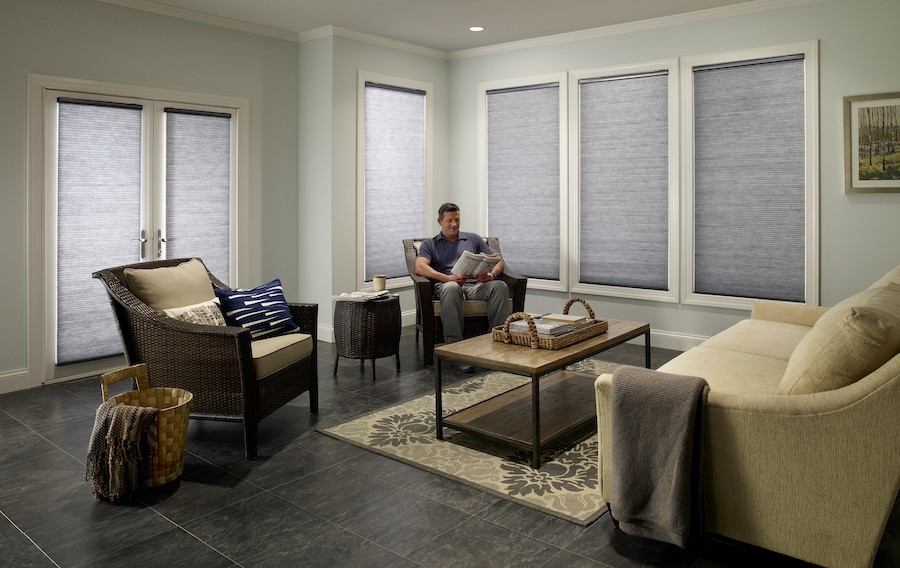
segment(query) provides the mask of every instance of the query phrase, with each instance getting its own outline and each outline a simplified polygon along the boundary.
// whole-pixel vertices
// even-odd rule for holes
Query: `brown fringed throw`
[[[152,466],[152,459],[157,445],[157,409],[122,404],[118,405],[108,400],[98,408],[86,458],[85,480],[91,482],[91,489],[96,498],[116,503],[129,502],[137,491],[141,488]]]
[[[611,513],[619,528],[628,534],[668,542],[683,548],[690,547],[702,526],[700,488],[701,411],[709,389],[704,378],[664,373],[623,365],[614,372],[611,385],[612,455],[612,482],[610,500]]]

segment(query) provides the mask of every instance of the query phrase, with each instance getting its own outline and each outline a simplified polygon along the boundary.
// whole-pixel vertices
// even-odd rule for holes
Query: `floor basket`
[[[151,470],[144,483],[144,487],[153,487],[165,484],[178,479],[182,474],[190,410],[193,394],[180,388],[157,387],[149,388],[146,364],[138,364],[101,375],[101,386],[103,401],[111,400],[118,404],[156,408],[158,437],[156,450],[152,458]],[[127,379],[135,379],[139,390],[128,391],[109,398],[108,385]]]

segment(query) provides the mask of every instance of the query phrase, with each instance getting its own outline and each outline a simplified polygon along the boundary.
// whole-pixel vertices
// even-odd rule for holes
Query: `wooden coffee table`
[[[570,365],[640,336],[645,335],[645,366],[650,369],[650,325],[646,323],[610,319],[607,332],[559,350],[537,349],[494,341],[491,334],[484,335],[437,347],[435,351],[435,402],[437,438],[442,440],[444,426],[506,443],[532,452],[532,466],[539,469],[541,449],[568,436],[597,419],[593,384],[596,376],[564,370]],[[442,413],[442,365],[446,360],[531,377],[530,383],[446,416]]]

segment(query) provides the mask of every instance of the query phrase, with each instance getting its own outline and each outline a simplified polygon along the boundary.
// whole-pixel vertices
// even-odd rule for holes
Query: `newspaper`
[[[332,300],[337,301],[348,301],[363,302],[391,296],[391,293],[387,290],[376,292],[368,292],[358,291],[341,293],[340,295],[332,296]]]
[[[490,271],[503,259],[497,254],[473,253],[469,251],[464,251],[450,272],[455,275],[463,275],[473,277],[477,277]]]

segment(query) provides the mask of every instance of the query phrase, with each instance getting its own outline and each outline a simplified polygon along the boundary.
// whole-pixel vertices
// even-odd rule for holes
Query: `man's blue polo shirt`
[[[465,249],[473,253],[493,254],[492,250],[487,244],[482,237],[474,233],[468,233],[460,231],[455,242],[446,239],[441,232],[433,238],[422,241],[419,251],[418,256],[427,259],[433,269],[444,274],[450,274],[453,267]]]

